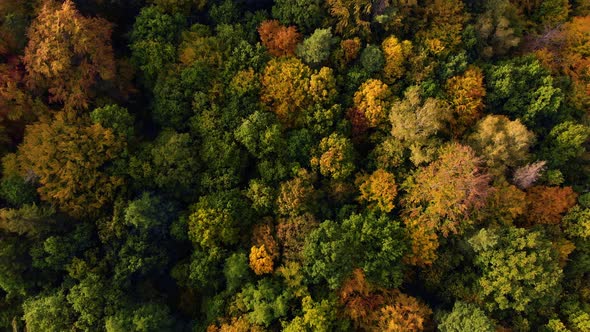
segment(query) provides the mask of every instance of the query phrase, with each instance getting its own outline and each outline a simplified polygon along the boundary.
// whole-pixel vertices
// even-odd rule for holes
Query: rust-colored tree
[[[100,18],[88,18],[81,15],[75,7],[73,1],[67,0],[60,4],[50,0],[43,3],[36,18],[32,23],[28,31],[29,42],[26,48],[23,60],[27,71],[26,81],[28,86],[42,95],[47,91],[50,103],[62,103],[68,109],[88,108],[92,93],[92,87],[100,80],[113,80],[115,73],[115,63],[113,49],[110,41],[112,26],[108,21]]]
[[[258,31],[262,43],[267,49],[270,54],[276,57],[286,56],[290,56],[294,55],[297,44],[301,41],[301,35],[295,26],[290,26],[288,27],[282,26],[278,20],[269,20],[261,22]]]
[[[537,224],[558,224],[561,220],[564,214],[572,207],[576,204],[577,194],[573,191],[571,187],[557,187],[535,186],[528,189],[526,198],[528,207],[526,217],[527,225],[531,226]]]

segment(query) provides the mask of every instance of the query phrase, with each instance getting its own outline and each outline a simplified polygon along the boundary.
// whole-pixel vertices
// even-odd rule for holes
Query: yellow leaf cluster
[[[260,247],[252,246],[249,257],[249,263],[251,268],[257,275],[261,275],[273,272],[273,262],[272,257],[266,250],[265,246],[261,245]]]

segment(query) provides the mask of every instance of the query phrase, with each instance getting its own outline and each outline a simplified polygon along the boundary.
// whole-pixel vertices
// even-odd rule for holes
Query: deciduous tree
[[[113,49],[110,42],[112,25],[104,19],[83,17],[76,9],[73,1],[67,0],[60,5],[52,1],[44,2],[36,18],[32,23],[28,32],[29,42],[25,50],[24,61],[27,71],[26,81],[30,88],[48,92],[50,102],[63,103],[66,108],[88,108],[92,95],[92,87],[101,80],[113,80],[115,73],[115,63]]]

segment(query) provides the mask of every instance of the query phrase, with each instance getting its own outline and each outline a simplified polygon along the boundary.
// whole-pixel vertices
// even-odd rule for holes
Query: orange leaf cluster
[[[559,187],[533,186],[527,192],[527,210],[526,219],[527,225],[544,224],[558,224],[561,220],[564,214],[572,207],[576,204],[577,194],[573,191],[571,187]]]
[[[267,48],[270,54],[277,57],[294,55],[297,44],[301,41],[301,34],[297,32],[297,30],[295,26],[286,27],[281,25],[278,20],[267,20],[262,22],[258,29],[262,44]]]

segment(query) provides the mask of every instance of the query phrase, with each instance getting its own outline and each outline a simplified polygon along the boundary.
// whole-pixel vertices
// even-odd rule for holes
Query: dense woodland
[[[0,0],[0,154],[3,160],[0,187],[0,326],[6,331],[208,331],[483,331],[590,332],[590,0],[64,0]]]

